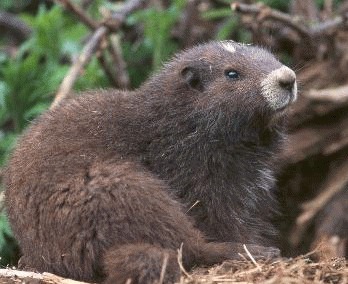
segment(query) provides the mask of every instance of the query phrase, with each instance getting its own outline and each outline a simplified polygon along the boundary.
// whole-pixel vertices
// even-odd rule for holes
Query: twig
[[[74,84],[84,67],[90,60],[93,55],[98,49],[102,38],[112,31],[114,32],[118,30],[126,18],[128,14],[141,7],[145,0],[128,0],[119,11],[112,13],[110,17],[98,26],[99,24],[90,19],[81,9],[74,5],[68,0],[55,0],[64,5],[65,8],[79,17],[79,19],[89,27],[96,30],[83,49],[77,60],[70,69],[60,86],[55,98],[51,106],[52,109],[69,94]],[[110,78],[118,83],[120,87],[126,87],[129,83],[128,77],[126,77],[125,64],[122,57],[119,52],[114,51],[113,57],[118,59],[116,66],[119,66],[120,70],[120,75],[113,76],[113,73],[105,66],[107,66],[105,58],[99,59],[107,74]]]
[[[109,47],[108,49],[112,57],[115,69],[117,70],[116,75],[116,80],[119,88],[128,88],[130,84],[130,81],[129,76],[127,70],[127,65],[122,55],[122,51],[119,39],[116,35],[111,35],[110,37],[109,44],[110,42]]]
[[[314,101],[321,102],[330,102],[340,104],[341,108],[343,103],[344,104],[348,104],[348,85],[338,87],[329,89],[315,90],[310,90],[304,94],[306,97]]]
[[[102,67],[106,75],[109,79],[111,83],[114,87],[118,87],[118,81],[115,74],[111,69],[107,62],[107,56],[105,51],[102,51],[100,55],[98,56],[97,56],[99,63]]]
[[[185,212],[187,213],[191,210],[198,204],[200,203],[200,200],[198,200]]]
[[[99,26],[99,24],[92,19],[87,15],[84,12],[84,11],[77,6],[72,3],[68,0],[53,0],[55,1],[58,3],[59,3],[67,10],[68,10],[77,16],[80,20],[82,22],[91,29],[94,30],[98,28]]]
[[[81,5],[81,6],[83,9],[87,9],[94,1],[95,0],[82,0]]]
[[[327,203],[331,200],[334,195],[343,190],[345,185],[348,181],[347,173],[348,171],[348,161],[345,161],[337,170],[332,173],[324,186],[322,191],[317,197],[306,203],[302,204],[303,213],[299,215],[296,221],[296,224],[290,237],[291,242],[296,245],[298,244],[303,234],[306,230],[308,226],[319,211],[323,209]]]
[[[313,22],[317,21],[319,18],[319,10],[315,2],[315,0],[292,0],[290,4],[290,13],[293,15],[297,15],[301,17],[308,22],[308,21]]]
[[[348,133],[347,129],[348,125],[348,117],[344,117],[338,120],[336,119],[326,125],[316,124],[311,125],[311,127],[304,127],[297,130],[289,135],[289,141],[287,146],[282,153],[282,158],[288,165],[295,164],[304,160],[309,157],[320,154],[327,155],[334,153],[348,145]],[[333,144],[333,137],[335,137],[335,141]]]
[[[169,256],[169,253],[165,253],[163,260],[162,269],[161,268],[160,278],[158,284],[163,284],[164,282],[165,273],[167,268]]]
[[[177,35],[183,43],[183,46],[188,46],[191,42],[192,44],[192,29],[194,26],[195,21],[197,21],[196,17],[199,13],[197,11],[197,5],[198,1],[196,0],[188,0],[186,5],[186,9],[184,11],[182,16],[182,20],[180,21],[178,29],[178,33]]]
[[[323,9],[325,13],[326,16],[331,16],[333,13],[333,0],[325,0],[324,3],[324,9]]]
[[[254,4],[250,5],[237,2],[231,4],[232,10],[240,13],[249,14],[254,14],[260,22],[267,20],[274,20],[285,24],[293,29],[299,33],[302,37],[307,38],[311,38],[311,35],[308,29],[303,26],[303,23],[300,22],[298,18],[289,15],[270,8],[265,5],[261,4]]]
[[[322,34],[327,33],[331,30],[336,30],[340,28],[343,28],[348,25],[347,24],[348,13],[345,14],[341,16],[338,16],[334,19],[332,19],[319,23],[315,25],[311,28],[311,32],[314,36]]]
[[[254,264],[258,269],[261,273],[262,270],[260,266],[256,261],[253,256],[252,256],[250,252],[247,248],[245,244],[243,244],[243,248],[247,254],[248,256]]]
[[[86,282],[76,281],[71,279],[63,278],[53,274],[49,273],[37,273],[33,272],[16,270],[10,269],[0,269],[0,277],[5,278],[14,278],[23,280],[23,283],[30,280],[27,279],[37,280],[37,282],[51,284],[87,284]]]
[[[142,7],[142,5],[147,1],[143,0],[128,0],[122,7],[122,8],[117,11],[113,12],[110,17],[105,20],[104,23],[112,31],[117,31],[125,20],[128,15],[134,11]]]
[[[0,12],[0,28],[2,28],[6,30],[11,32],[11,35],[20,41],[22,41],[28,38],[32,32],[31,28],[26,25],[23,21],[13,14],[6,12]]]
[[[272,20],[280,22],[291,28],[300,34],[303,38],[312,39],[333,29],[343,28],[347,25],[348,13],[346,13],[333,19],[318,23],[310,27],[306,25],[301,21],[299,17],[295,17],[290,15],[273,9],[263,4],[245,4],[237,2],[233,2],[231,5],[232,10],[244,14],[253,14],[260,23],[267,20]]]
[[[0,214],[2,213],[5,206],[4,201],[5,197],[5,193],[6,192],[2,191],[0,193]]]
[[[178,264],[180,268],[180,269],[185,276],[190,279],[192,279],[192,277],[186,270],[183,265],[182,255],[183,253],[182,254],[183,248],[183,243],[181,243],[181,245],[177,252],[178,252],[177,254],[177,258]]]
[[[56,95],[51,107],[52,108],[54,107],[66,97],[67,97],[71,90],[74,83],[82,71],[84,66],[89,62],[92,56],[99,46],[101,41],[108,31],[106,27],[102,26],[96,30],[83,49],[77,60],[70,69],[68,73],[61,84]]]

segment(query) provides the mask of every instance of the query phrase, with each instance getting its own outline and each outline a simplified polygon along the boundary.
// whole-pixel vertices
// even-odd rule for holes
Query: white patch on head
[[[236,50],[235,45],[231,42],[227,41],[223,41],[222,40],[221,45],[226,51],[233,53],[237,51]]]
[[[285,107],[296,100],[297,96],[297,89],[296,76],[294,72],[289,68],[284,65],[268,74],[267,76],[261,83],[262,94],[269,104],[274,110],[281,109]],[[292,88],[288,90],[281,86],[282,82],[291,82],[294,81]]]

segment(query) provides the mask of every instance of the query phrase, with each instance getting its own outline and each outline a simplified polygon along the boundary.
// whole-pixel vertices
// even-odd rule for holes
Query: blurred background
[[[1,178],[8,157],[16,142],[17,138],[31,121],[50,106],[57,93],[65,95],[87,89],[114,87],[119,88],[136,88],[177,51],[205,41],[231,39],[241,42],[261,45],[275,53],[281,61],[293,68],[298,75],[300,98],[292,108],[289,119],[290,137],[280,159],[278,196],[281,204],[282,216],[275,221],[281,232],[280,245],[285,256],[293,256],[310,251],[321,245],[324,257],[348,256],[348,24],[348,0],[292,0],[238,1],[222,0],[152,0],[146,1],[64,0],[51,1],[35,0],[0,0],[0,208],[0,262],[1,266],[16,265],[21,252],[12,236],[3,205],[3,188]],[[65,77],[70,83],[69,87],[64,89],[60,85]],[[96,41],[96,31],[102,27],[107,27]],[[83,54],[86,61],[80,61]]]

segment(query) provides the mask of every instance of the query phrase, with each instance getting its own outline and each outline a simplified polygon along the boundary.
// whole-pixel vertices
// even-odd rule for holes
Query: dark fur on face
[[[106,91],[91,92],[67,101],[39,117],[24,134],[12,156],[5,177],[7,210],[12,228],[23,252],[22,265],[28,267],[86,281],[100,281],[104,279],[107,283],[123,283],[130,278],[135,283],[152,283],[160,278],[163,263],[167,262],[164,283],[171,283],[178,279],[180,272],[176,256],[178,248],[183,244],[183,263],[187,270],[196,265],[208,265],[239,257],[238,253],[243,252],[241,244],[246,242],[254,256],[272,256],[278,252],[272,248],[276,232],[270,222],[277,204],[273,196],[274,185],[273,170],[283,135],[283,125],[286,118],[283,110],[296,96],[296,84],[293,72],[279,63],[271,54],[262,49],[230,42],[211,42],[180,53],[159,72],[134,92]]]

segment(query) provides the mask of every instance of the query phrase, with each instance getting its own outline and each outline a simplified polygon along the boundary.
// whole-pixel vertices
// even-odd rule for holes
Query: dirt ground
[[[207,268],[197,268],[190,272],[182,271],[182,276],[178,284],[199,284],[204,283],[208,284],[227,283],[237,283],[241,284],[252,283],[274,284],[283,283],[300,284],[313,283],[348,284],[348,264],[346,258],[337,258],[325,259],[324,249],[318,249],[318,250],[296,258],[286,258],[270,261],[256,261],[253,259],[247,259],[239,261],[227,261],[220,265]],[[42,274],[30,272],[22,272],[17,270],[7,269],[0,269],[0,284],[7,284],[21,283],[32,284],[82,284],[82,282],[66,279],[47,273]],[[159,281],[158,284],[165,283]]]

